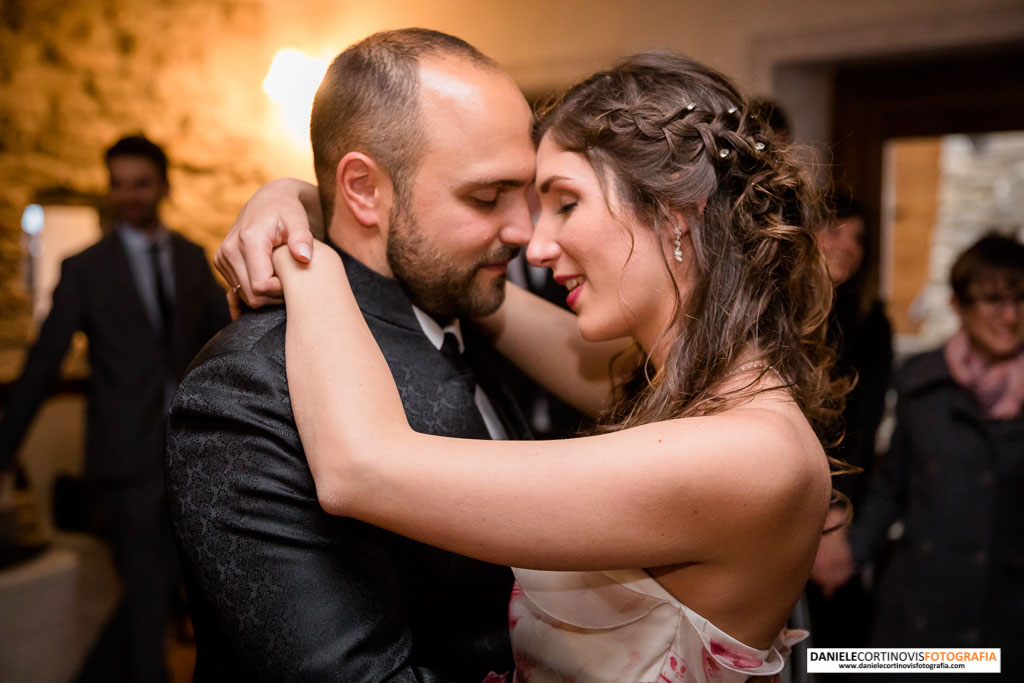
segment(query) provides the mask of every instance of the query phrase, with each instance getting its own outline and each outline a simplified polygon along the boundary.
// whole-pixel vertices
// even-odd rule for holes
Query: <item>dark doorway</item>
[[[848,186],[866,204],[874,234],[868,236],[872,251],[867,256],[873,271],[877,273],[883,180],[883,152],[886,141],[896,138],[1016,130],[1024,130],[1024,42],[906,57],[888,57],[841,65],[835,70],[832,146],[834,180]]]

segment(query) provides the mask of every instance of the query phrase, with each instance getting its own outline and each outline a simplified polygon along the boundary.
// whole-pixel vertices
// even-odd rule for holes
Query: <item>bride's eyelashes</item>
[[[566,214],[570,212],[577,206],[578,202],[574,201],[561,206],[556,210],[555,214]]]

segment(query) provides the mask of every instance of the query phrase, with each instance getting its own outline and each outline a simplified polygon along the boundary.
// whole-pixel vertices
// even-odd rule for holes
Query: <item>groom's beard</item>
[[[461,317],[476,317],[494,313],[504,300],[506,276],[502,275],[478,282],[477,275],[484,265],[510,260],[518,254],[519,247],[503,245],[492,253],[482,257],[469,268],[460,268],[422,231],[412,214],[399,199],[391,210],[389,236],[386,251],[388,263],[395,278],[415,305],[442,323]]]

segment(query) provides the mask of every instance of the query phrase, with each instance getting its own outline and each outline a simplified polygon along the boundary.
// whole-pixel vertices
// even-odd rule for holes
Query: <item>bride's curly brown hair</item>
[[[535,141],[549,135],[560,147],[585,155],[607,191],[611,185],[623,208],[658,234],[666,270],[672,255],[665,249],[680,214],[689,226],[696,270],[695,287],[683,297],[676,286],[676,307],[670,328],[661,343],[668,345],[664,367],[653,376],[646,361],[620,391],[621,399],[601,423],[602,431],[686,416],[714,414],[747,400],[760,390],[756,381],[737,391],[723,391],[724,379],[750,357],[770,365],[823,439],[831,440],[845,385],[830,378],[835,353],[825,339],[833,287],[815,239],[816,230],[826,222],[822,198],[792,152],[774,138],[768,125],[750,112],[747,101],[728,79],[706,66],[667,50],[636,54],[572,87],[541,115],[535,128]]]

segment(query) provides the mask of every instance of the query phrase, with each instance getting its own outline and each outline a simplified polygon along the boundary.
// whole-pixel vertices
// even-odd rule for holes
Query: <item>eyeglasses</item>
[[[1006,306],[1015,307],[1019,307],[1024,306],[1024,290],[1015,294],[1003,293],[994,293],[971,297],[970,301],[983,307],[989,310],[1001,309]]]

